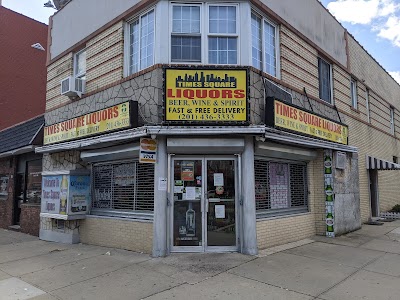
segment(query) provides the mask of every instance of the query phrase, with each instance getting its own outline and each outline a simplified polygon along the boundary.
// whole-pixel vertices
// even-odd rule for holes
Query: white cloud
[[[385,38],[391,41],[395,46],[400,47],[400,17],[392,16],[390,17],[389,17],[387,21],[382,28],[380,28],[378,35],[380,37]]]
[[[339,0],[330,2],[327,7],[330,11],[339,21],[354,24],[369,25],[372,31],[377,32],[377,36],[388,40],[392,42],[394,46],[400,47],[400,4],[398,0]]]
[[[375,19],[379,17],[384,17],[393,14],[399,6],[392,0],[340,0],[338,1],[331,2],[326,6],[329,10],[339,21],[344,22],[348,22],[352,24],[369,24]]]
[[[400,85],[400,71],[396,71],[394,72],[389,72],[389,73]]]

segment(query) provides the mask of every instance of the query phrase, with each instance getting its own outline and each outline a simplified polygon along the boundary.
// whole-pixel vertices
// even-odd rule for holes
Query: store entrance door
[[[237,208],[237,162],[236,157],[177,157],[172,160],[171,189],[172,208],[171,215],[171,251],[176,252],[215,252],[238,251],[237,221],[238,217]]]

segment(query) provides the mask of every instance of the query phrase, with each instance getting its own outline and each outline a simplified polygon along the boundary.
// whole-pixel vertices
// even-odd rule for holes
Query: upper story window
[[[185,61],[188,62],[201,62],[201,28],[200,11],[201,7],[198,5],[174,5],[172,8],[172,22],[171,45],[171,62],[178,62]]]
[[[259,69],[264,71],[272,76],[277,77],[277,67],[278,63],[277,56],[277,46],[278,42],[277,35],[277,27],[268,20],[262,18],[253,12],[251,15],[251,23],[252,45],[252,66]]]
[[[155,27],[155,14],[153,9],[141,15],[137,18],[132,21],[128,23],[129,29],[129,74],[137,72],[150,66],[154,63],[154,49]]]
[[[208,63],[213,64],[237,64],[238,58],[238,44],[237,21],[237,6],[229,5],[231,6],[224,6],[211,5],[209,8],[208,43]]]
[[[318,58],[318,62],[319,84],[319,98],[329,103],[332,103],[332,65],[320,58]]]
[[[80,78],[85,79],[86,73],[86,49],[84,49],[74,54],[74,75],[76,78]]]
[[[391,134],[393,134],[394,136],[395,131],[394,116],[394,107],[390,107],[390,128]]]
[[[352,78],[351,77],[350,84],[350,89],[351,97],[352,107],[356,109],[358,108],[357,97],[357,82]]]
[[[173,4],[171,11],[171,62],[192,62],[214,64],[238,64],[238,20],[237,5],[212,5],[206,6],[195,4]]]

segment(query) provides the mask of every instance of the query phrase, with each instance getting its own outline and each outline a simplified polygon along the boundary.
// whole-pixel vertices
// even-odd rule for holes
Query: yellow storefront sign
[[[275,126],[322,139],[346,145],[348,144],[348,130],[347,126],[341,124],[316,115],[299,109],[276,100],[274,102],[274,124]]]
[[[116,130],[126,128],[131,126],[130,109],[131,102],[126,102],[124,103],[75,118],[51,125],[44,128],[44,145],[67,141]]]
[[[165,94],[165,120],[175,122],[192,122],[196,123],[213,122],[246,122],[248,113],[247,108],[247,69],[241,69],[223,70],[219,69],[165,69],[166,87]]]

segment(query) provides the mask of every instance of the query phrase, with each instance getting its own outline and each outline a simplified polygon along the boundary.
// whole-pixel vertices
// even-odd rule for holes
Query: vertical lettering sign
[[[247,90],[247,69],[203,69],[199,68],[193,69],[173,69],[165,68],[165,122],[190,123],[209,123],[222,122],[247,123],[248,119],[247,99],[248,95]]]
[[[334,226],[334,200],[333,181],[333,177],[332,173],[333,169],[332,158],[332,150],[326,149],[324,152],[324,184],[325,196],[326,218],[326,237],[335,237]]]

